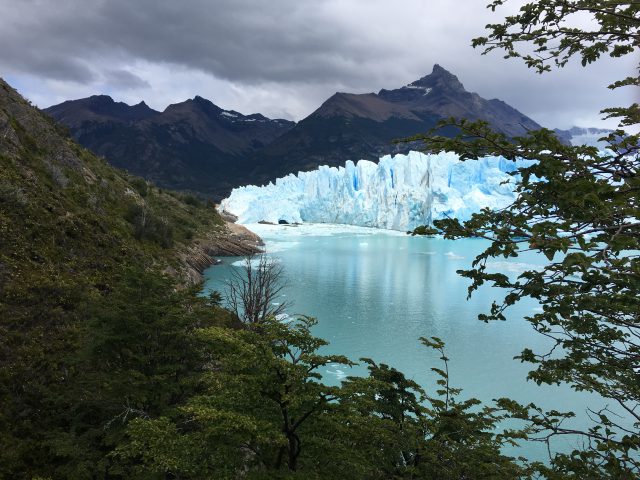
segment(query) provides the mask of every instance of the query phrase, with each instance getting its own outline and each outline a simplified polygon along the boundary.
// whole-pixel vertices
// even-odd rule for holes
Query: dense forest
[[[263,302],[278,285],[278,270],[265,258],[234,281],[236,296],[225,304],[219,295],[201,297],[199,284],[190,283],[185,260],[194,243],[225,241],[224,225],[213,206],[187,195],[168,192],[118,170],[73,142],[65,131],[1,81],[0,90],[0,479],[205,479],[316,478],[383,479],[636,478],[639,474],[639,303],[638,137],[619,130],[609,136],[611,152],[603,155],[590,147],[568,147],[545,129],[514,140],[493,132],[483,123],[455,122],[463,135],[455,140],[431,134],[423,138],[427,149],[451,149],[470,159],[488,153],[539,160],[521,173],[520,197],[511,207],[499,212],[484,211],[462,225],[454,220],[418,229],[415,234],[489,238],[492,244],[463,275],[472,279],[471,292],[485,282],[509,290],[504,304],[495,304],[481,320],[504,319],[508,306],[527,296],[539,300],[544,309],[529,319],[535,330],[554,339],[562,356],[524,350],[520,359],[533,363],[532,379],[540,383],[567,383],[576,389],[596,392],[625,410],[632,423],[621,423],[606,411],[596,412],[593,427],[581,432],[563,430],[561,420],[572,413],[548,412],[504,398],[485,406],[449,383],[446,346],[440,338],[421,338],[423,345],[440,353],[441,364],[428,366],[439,376],[436,385],[420,386],[391,367],[363,357],[369,375],[348,378],[339,386],[326,386],[318,372],[326,364],[352,364],[353,359],[318,352],[326,343],[311,334],[315,320],[304,316],[283,324]],[[638,3],[546,0],[527,4],[473,43],[488,50],[505,49],[508,57],[520,57],[516,45],[533,43],[540,56],[523,56],[526,64],[543,71],[576,55],[587,65],[607,53],[615,58],[637,51],[639,40]],[[506,457],[500,450],[505,445],[568,435],[582,436],[584,448],[552,456],[546,464]],[[534,249],[550,259],[544,271],[526,272],[516,280],[484,270],[484,262],[492,256],[515,257],[523,249]],[[587,13],[595,19],[592,33],[562,29],[563,22],[575,13]],[[636,105],[607,111],[627,126],[639,123],[640,109]],[[628,77],[613,86],[639,87],[638,77]]]

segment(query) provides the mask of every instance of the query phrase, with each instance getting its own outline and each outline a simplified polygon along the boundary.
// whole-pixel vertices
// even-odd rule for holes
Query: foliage
[[[193,206],[202,206],[203,203],[197,196],[189,194],[185,194],[182,198],[183,201],[187,204]]]
[[[146,206],[135,203],[130,205],[125,215],[125,219],[134,226],[134,237],[139,240],[148,240],[156,243],[164,248],[170,248],[173,244],[173,230],[166,218],[159,217]]]
[[[446,238],[483,237],[492,243],[474,261],[471,269],[459,272],[472,280],[469,294],[486,282],[508,290],[504,302],[494,304],[482,320],[505,319],[505,309],[527,296],[540,302],[544,310],[527,318],[536,330],[552,340],[552,349],[543,352],[523,351],[519,358],[536,366],[529,376],[538,383],[567,383],[577,390],[596,392],[612,403],[612,408],[590,413],[595,423],[581,433],[563,426],[564,413],[545,413],[533,405],[523,407],[503,401],[518,417],[529,420],[539,439],[546,441],[557,435],[580,433],[585,439],[586,449],[553,456],[550,468],[543,468],[546,476],[575,475],[581,478],[632,478],[640,473],[639,453],[640,449],[640,384],[638,373],[640,326],[640,208],[638,204],[640,153],[639,137],[619,129],[605,138],[609,148],[602,153],[593,147],[563,145],[549,130],[531,131],[524,137],[511,139],[494,132],[486,123],[452,119],[444,123],[458,127],[462,133],[455,139],[427,135],[423,137],[427,151],[451,150],[466,160],[489,154],[500,155],[509,160],[524,159],[532,162],[513,175],[519,198],[507,208],[497,211],[485,210],[463,223],[453,219],[433,222]],[[518,14],[506,17],[504,23],[489,25],[489,36],[473,40],[476,46],[485,46],[485,53],[502,48],[508,57],[520,57],[539,72],[550,70],[549,60],[561,67],[573,56],[581,56],[583,66],[596,60],[604,53],[616,58],[636,51],[640,41],[639,3],[635,2],[613,2],[594,0],[557,1],[549,0],[524,4]],[[487,260],[496,257],[514,258],[524,251],[541,252],[550,262],[541,269],[526,271],[516,278],[487,271]],[[640,121],[638,104],[604,111],[608,116],[620,117],[620,127],[637,125]],[[585,28],[570,27],[573,16],[589,13],[592,22]],[[609,87],[640,86],[639,77],[628,77]],[[519,53],[520,43],[534,48],[533,53]],[[431,229],[421,229],[416,234],[434,234]],[[493,9],[506,2],[499,0],[489,6]]]
[[[107,430],[104,425],[123,412],[126,405],[158,412],[178,399],[177,390],[187,392],[185,373],[174,362],[187,367],[196,357],[179,361],[176,355],[194,355],[182,332],[186,325],[228,322],[230,315],[216,308],[206,307],[190,288],[175,292],[181,285],[162,277],[161,270],[180,269],[177,252],[185,247],[185,231],[192,230],[198,235],[215,231],[222,222],[213,208],[190,206],[175,198],[149,189],[145,198],[138,197],[126,174],[109,167],[105,162],[61,135],[59,128],[0,79],[0,235],[0,478],[94,478],[106,475],[107,455],[125,424],[120,416]],[[134,197],[153,211],[160,211],[173,231],[173,248],[162,248],[157,242],[139,241],[124,216]],[[139,398],[154,396],[161,389],[167,392],[156,397],[153,409]],[[106,343],[99,348],[88,350],[101,337]],[[172,373],[159,384],[158,377],[164,370]]]
[[[285,473],[297,471],[305,460],[305,439],[318,433],[306,425],[332,408],[330,404],[336,397],[336,388],[321,384],[319,369],[331,363],[349,363],[344,357],[332,355],[319,355],[316,350],[327,342],[311,337],[309,329],[316,323],[313,319],[302,317],[288,325],[267,317],[258,327],[233,331],[225,328],[206,328],[198,334],[206,346],[210,362],[217,367],[206,376],[207,389],[203,394],[190,399],[173,420],[166,417],[155,420],[138,420],[129,430],[133,442],[121,449],[121,456],[139,458],[147,470],[183,475],[189,478],[235,478],[240,471],[254,472],[259,476],[261,472],[268,471]],[[154,449],[153,445],[159,431],[164,436],[172,436],[177,447],[171,453],[171,461],[167,460],[166,448]],[[173,465],[175,470],[167,469],[168,464]],[[215,450],[205,446],[215,444]]]
[[[612,57],[621,57],[634,52],[640,45],[640,29],[638,20],[640,13],[640,5],[634,1],[582,0],[542,0],[524,4],[515,15],[507,16],[503,23],[486,25],[490,32],[488,37],[480,37],[473,40],[472,45],[485,47],[484,54],[496,49],[505,51],[505,58],[522,58],[529,68],[533,68],[540,73],[550,70],[550,60],[558,67],[564,67],[573,56],[579,56],[583,66],[596,61],[604,54],[608,54]],[[523,42],[534,48],[532,52],[523,54],[515,46]],[[508,0],[494,0],[487,7],[494,11]]]
[[[479,402],[474,399],[457,402],[459,390],[449,387],[447,370],[439,370],[441,390],[429,398],[420,386],[389,366],[366,359],[369,377],[350,377],[340,386],[329,386],[322,382],[321,371],[328,366],[353,365],[345,357],[317,353],[327,343],[310,335],[315,319],[301,317],[289,323],[282,323],[269,318],[259,325],[235,330],[215,327],[201,330],[200,336],[215,368],[205,374],[206,392],[190,399],[172,415],[137,419],[128,426],[129,442],[118,447],[118,456],[130,463],[140,465],[139,474],[176,476],[180,478],[288,478],[314,479],[335,478],[365,479],[418,478],[461,479],[522,478],[529,472],[513,460],[500,454],[501,445],[523,436],[517,432],[493,433],[504,416],[494,408],[478,408]],[[444,344],[425,341],[425,345],[444,349]],[[424,407],[427,398],[431,406]]]
[[[140,178],[131,178],[130,182],[132,186],[138,193],[141,197],[146,197],[148,193],[149,189],[147,183],[144,179]]]
[[[481,406],[481,402],[474,398],[459,401],[461,389],[450,386],[450,377],[444,342],[438,337],[422,338],[421,342],[426,346],[439,352],[444,368],[431,368],[438,375],[436,396],[429,396],[430,408],[426,410],[430,435],[427,441],[423,463],[424,478],[461,479],[526,478],[534,471],[528,467],[524,459],[520,458],[518,463],[500,452],[505,445],[517,445],[519,440],[527,440],[527,432],[516,430],[506,430],[497,435],[495,432],[502,421],[511,417],[510,413],[501,406]]]

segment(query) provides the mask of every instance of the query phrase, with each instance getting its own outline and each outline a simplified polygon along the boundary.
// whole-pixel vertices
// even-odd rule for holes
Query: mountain
[[[457,77],[437,64],[433,68],[432,73],[399,89],[391,90],[381,90],[377,96],[396,105],[401,105],[417,115],[422,116],[426,114],[447,118],[448,117],[465,118],[471,120],[486,120],[494,129],[511,137],[525,134],[528,130],[540,128],[538,124],[517,110],[502,101],[497,99],[485,100],[476,93],[467,92]]]
[[[561,138],[573,145],[580,145],[595,146],[601,148],[606,148],[607,144],[604,142],[600,142],[599,139],[613,133],[613,130],[600,128],[587,128],[575,126],[566,130],[558,129],[554,129],[554,132]]]
[[[110,96],[100,95],[82,99],[69,101],[44,109],[54,119],[68,127],[74,139],[96,153],[108,159],[111,164],[152,181],[161,186],[174,189],[199,192],[215,198],[244,180],[243,172],[238,167],[239,159],[263,147],[291,128],[295,123],[285,120],[272,120],[260,114],[244,115],[235,111],[222,109],[211,102],[199,96],[181,103],[170,105],[162,112],[155,111],[142,102],[133,106],[120,102],[115,102]]]
[[[516,197],[509,173],[524,165],[524,161],[516,163],[497,157],[489,157],[467,162],[460,161],[458,155],[448,152],[427,155],[413,151],[407,155],[385,156],[376,163],[367,160],[347,161],[344,167],[321,167],[316,170],[291,174],[268,185],[260,187],[250,185],[237,188],[221,204],[221,210],[237,216],[240,223],[254,223],[265,221],[273,223],[288,222],[337,223],[405,231],[445,218],[468,219],[483,208],[502,208],[512,203]]]
[[[408,152],[415,144],[393,144],[394,140],[408,137],[425,132],[434,127],[438,121],[444,118],[453,117],[487,121],[496,130],[510,136],[523,135],[529,130],[542,128],[538,124],[517,110],[498,99],[487,100],[474,93],[468,92],[456,76],[436,64],[430,74],[398,89],[362,94],[336,93],[310,115],[257,154],[248,164],[255,183],[262,183],[293,172],[311,170],[321,165],[337,166],[344,164],[345,160],[367,159],[375,161],[383,155]],[[445,135],[454,135],[454,129],[444,129],[441,133]]]
[[[83,99],[64,102],[49,109],[48,113],[56,118],[57,121],[66,125],[71,128],[80,128],[84,122],[111,122],[124,123],[146,119],[160,114],[160,113],[148,107],[143,101],[134,106],[130,106],[122,102],[114,102],[112,98],[106,95],[96,95]]]
[[[527,130],[541,128],[538,124],[514,108],[497,99],[488,100],[466,90],[457,77],[436,64],[431,73],[401,88],[363,94],[335,93],[310,115],[296,124],[290,121],[269,119],[259,114],[245,116],[235,111],[223,110],[209,101],[199,97],[167,107],[163,112],[154,111],[143,103],[133,106],[115,102],[108,97],[100,96],[67,102],[45,109],[53,118],[67,126],[75,139],[95,152],[106,157],[112,164],[154,181],[159,185],[198,192],[216,199],[225,198],[233,187],[253,183],[264,183],[287,174],[314,169],[320,165],[340,166],[347,160],[369,159],[376,160],[384,155],[406,152],[416,145],[394,144],[394,140],[426,132],[443,118],[454,117],[488,121],[496,130],[511,136],[524,134]],[[453,136],[455,129],[443,129],[442,134]]]

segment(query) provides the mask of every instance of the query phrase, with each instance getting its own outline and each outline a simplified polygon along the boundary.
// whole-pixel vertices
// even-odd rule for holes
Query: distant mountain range
[[[385,154],[406,153],[411,145],[394,144],[392,140],[404,138],[425,132],[432,128],[443,118],[454,117],[487,121],[497,130],[509,136],[522,135],[528,130],[542,128],[536,122],[500,100],[488,100],[467,91],[457,77],[436,64],[431,74],[398,89],[362,94],[336,93],[321,105],[318,109],[260,152],[261,158],[252,159],[251,177],[263,182],[300,170],[314,170],[318,165],[342,166],[347,159],[365,159],[376,160]],[[455,129],[441,131],[445,135],[455,135]]]
[[[607,144],[603,142],[599,141],[599,139],[608,135],[613,132],[613,130],[600,128],[593,128],[573,127],[567,130],[555,129],[554,130],[558,137],[562,138],[574,145],[582,145],[593,146],[601,148],[606,148]]]
[[[144,177],[163,187],[199,192],[212,197],[219,197],[246,178],[238,160],[264,147],[293,127],[296,123],[286,120],[271,120],[259,114],[246,116],[234,111],[223,110],[207,100],[198,96],[181,103],[170,105],[162,112],[155,111],[142,102],[133,106],[114,101],[110,96],[99,95],[79,100],[67,101],[44,110],[59,122],[68,127],[75,140],[96,153],[105,157],[113,165]]]
[[[55,119],[68,127],[73,137],[84,146],[105,157],[112,164],[153,181],[160,186],[197,192],[215,199],[224,198],[233,187],[250,183],[264,183],[287,174],[313,169],[322,164],[337,166],[349,159],[377,159],[386,154],[406,152],[410,146],[394,144],[393,140],[426,132],[440,120],[451,116],[489,122],[495,129],[509,136],[522,135],[528,130],[542,128],[534,121],[499,99],[488,100],[466,90],[457,77],[436,64],[431,74],[398,89],[362,94],[336,93],[309,116],[297,123],[280,119],[270,119],[260,114],[244,115],[235,111],[222,109],[199,96],[181,103],[170,105],[162,113],[151,109],[144,102],[130,106],[103,95],[65,102],[44,110]],[[444,130],[445,136],[454,134],[454,130]]]

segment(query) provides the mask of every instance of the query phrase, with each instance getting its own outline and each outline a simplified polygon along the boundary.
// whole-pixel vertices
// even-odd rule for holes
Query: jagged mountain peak
[[[217,108],[220,108],[210,100],[203,97],[199,95],[195,95],[192,101],[197,105],[210,107],[213,106]]]
[[[409,84],[407,87],[435,88],[458,91],[465,91],[463,84],[459,80],[456,76],[438,64],[435,64],[431,73]]]
[[[140,101],[138,104],[130,105],[125,102],[116,102],[111,96],[104,94],[98,94],[76,101],[84,105],[95,113],[103,113],[112,114],[116,112],[121,114],[124,112],[140,112],[159,113],[148,106],[144,100]],[[71,103],[75,101],[68,101],[67,103]]]
[[[87,103],[100,104],[111,104],[115,103],[115,102],[111,96],[103,94],[99,94],[97,95],[91,95],[91,96],[84,99]]]
[[[70,100],[54,106],[45,109],[45,112],[62,121],[69,126],[77,125],[84,121],[95,121],[128,122],[141,120],[155,116],[160,114],[155,110],[151,109],[145,102],[141,102],[136,105],[131,106],[124,102],[116,102],[113,98],[108,95],[100,94],[76,100]]]
[[[422,104],[442,95],[456,97],[468,94],[463,85],[456,76],[438,64],[435,64],[431,73],[402,87],[390,90],[382,89],[376,94],[383,99],[396,103],[414,104]]]
[[[167,106],[164,113],[179,112],[189,111],[190,112],[201,112],[211,116],[217,116],[224,110],[209,100],[196,94],[193,98]]]

